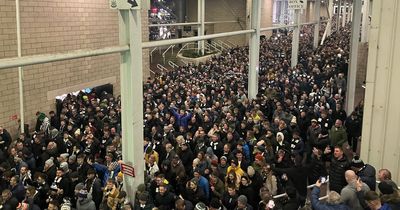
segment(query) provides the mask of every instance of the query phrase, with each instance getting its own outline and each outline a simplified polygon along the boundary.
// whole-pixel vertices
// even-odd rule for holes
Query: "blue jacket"
[[[316,187],[314,187],[311,193],[311,203],[314,210],[349,210],[351,209],[347,206],[343,204],[330,204],[319,201],[320,188]]]
[[[392,208],[386,203],[384,203],[381,207],[381,208],[378,209],[380,210],[392,210]]]
[[[188,126],[189,120],[191,119],[192,115],[192,113],[187,114],[183,115],[180,115],[176,110],[172,108],[171,111],[174,116],[176,119],[176,124],[178,127],[183,126],[185,128],[189,127]]]
[[[203,189],[205,195],[208,200],[210,197],[209,189],[210,189],[209,183],[207,179],[205,177],[201,176],[200,177],[198,182],[198,186],[202,189]]]

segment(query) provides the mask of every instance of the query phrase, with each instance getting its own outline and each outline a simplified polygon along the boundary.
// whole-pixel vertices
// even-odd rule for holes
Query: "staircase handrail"
[[[162,54],[163,59],[164,61],[164,65],[165,63],[165,55],[172,47],[172,50],[175,46],[176,45],[170,45]],[[173,51],[172,52],[173,54]]]
[[[157,68],[162,72],[164,71],[168,71],[168,69],[162,65],[161,64],[157,64]]]
[[[172,61],[168,61],[168,64],[173,68],[179,68],[179,65],[178,65]]]

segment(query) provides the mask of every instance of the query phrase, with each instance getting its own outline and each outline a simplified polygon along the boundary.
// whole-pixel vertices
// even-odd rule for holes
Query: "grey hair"
[[[340,204],[341,202],[341,198],[339,193],[338,195],[338,193],[334,191],[330,191],[328,194],[327,203],[332,204]]]

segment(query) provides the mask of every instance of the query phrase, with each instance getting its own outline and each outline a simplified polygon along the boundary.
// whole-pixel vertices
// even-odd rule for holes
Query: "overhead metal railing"
[[[89,49],[72,51],[67,53],[53,54],[47,54],[28,56],[19,57],[4,59],[0,59],[0,69],[10,68],[22,66],[32,65],[45,63],[59,61],[74,59],[95,56],[104,55],[108,54],[124,52],[129,50],[129,45],[124,45],[122,46],[115,46],[92,50]]]
[[[251,29],[247,30],[243,30],[230,32],[226,32],[208,35],[194,37],[190,37],[177,39],[164,40],[148,42],[143,42],[142,44],[142,48],[149,48],[168,45],[185,43],[210,39],[221,38],[219,37],[224,37],[247,34],[255,32],[255,30],[254,29]]]
[[[185,23],[174,23],[158,24],[149,24],[148,27],[154,27],[171,26],[186,26],[195,25],[199,25],[202,23],[198,22],[189,22]],[[214,21],[204,22],[204,24],[214,24],[231,23],[235,23],[239,22],[236,20],[228,20],[226,21]]]
[[[79,58],[87,57],[117,53],[124,52],[129,50],[129,46],[128,45],[124,46],[115,46],[98,49],[80,50],[72,51],[67,53],[53,54],[47,54],[37,55],[18,57],[12,58],[0,59],[0,69],[39,64],[51,62],[67,60]],[[179,44],[198,41],[203,40],[212,39],[231,36],[242,35],[252,33],[256,30],[250,29],[248,30],[243,30],[230,32],[226,32],[208,35],[175,39],[157,41],[145,42],[142,43],[142,49],[164,46],[168,45]],[[273,27],[261,28],[260,31],[266,31],[270,30],[286,28],[294,27],[297,25],[286,25],[282,26],[277,26]],[[327,22],[326,20],[320,22]],[[305,24],[311,24],[310,22]]]

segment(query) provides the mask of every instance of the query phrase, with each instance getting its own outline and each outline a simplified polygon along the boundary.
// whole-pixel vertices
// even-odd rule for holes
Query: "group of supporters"
[[[392,181],[390,171],[386,169],[378,170],[379,184],[376,190],[376,173],[374,167],[364,163],[357,155],[363,112],[362,102],[348,115],[343,108],[346,92],[346,81],[350,31],[345,27],[328,37],[323,45],[314,50],[312,44],[312,28],[303,26],[300,39],[299,64],[294,67],[290,67],[291,43],[291,32],[287,31],[273,33],[270,37],[261,39],[258,93],[255,99],[247,98],[248,74],[248,47],[237,47],[226,51],[202,64],[183,66],[148,79],[144,84],[144,132],[145,180],[138,188],[135,195],[129,195],[124,191],[123,178],[118,161],[122,159],[121,146],[121,100],[108,93],[82,93],[67,96],[57,111],[46,114],[38,111],[36,125],[33,133],[22,133],[16,138],[12,138],[5,128],[0,127],[0,184],[2,209],[76,209],[80,210],[109,209],[174,209],[178,210],[207,209],[213,210],[290,209],[308,208],[321,209],[399,209],[400,198],[396,184]],[[325,181],[329,182],[330,191],[325,202],[319,201],[321,185],[325,185]],[[307,186],[315,183],[308,200]],[[285,193],[283,198],[273,197]],[[123,141],[138,141],[136,138]]]

